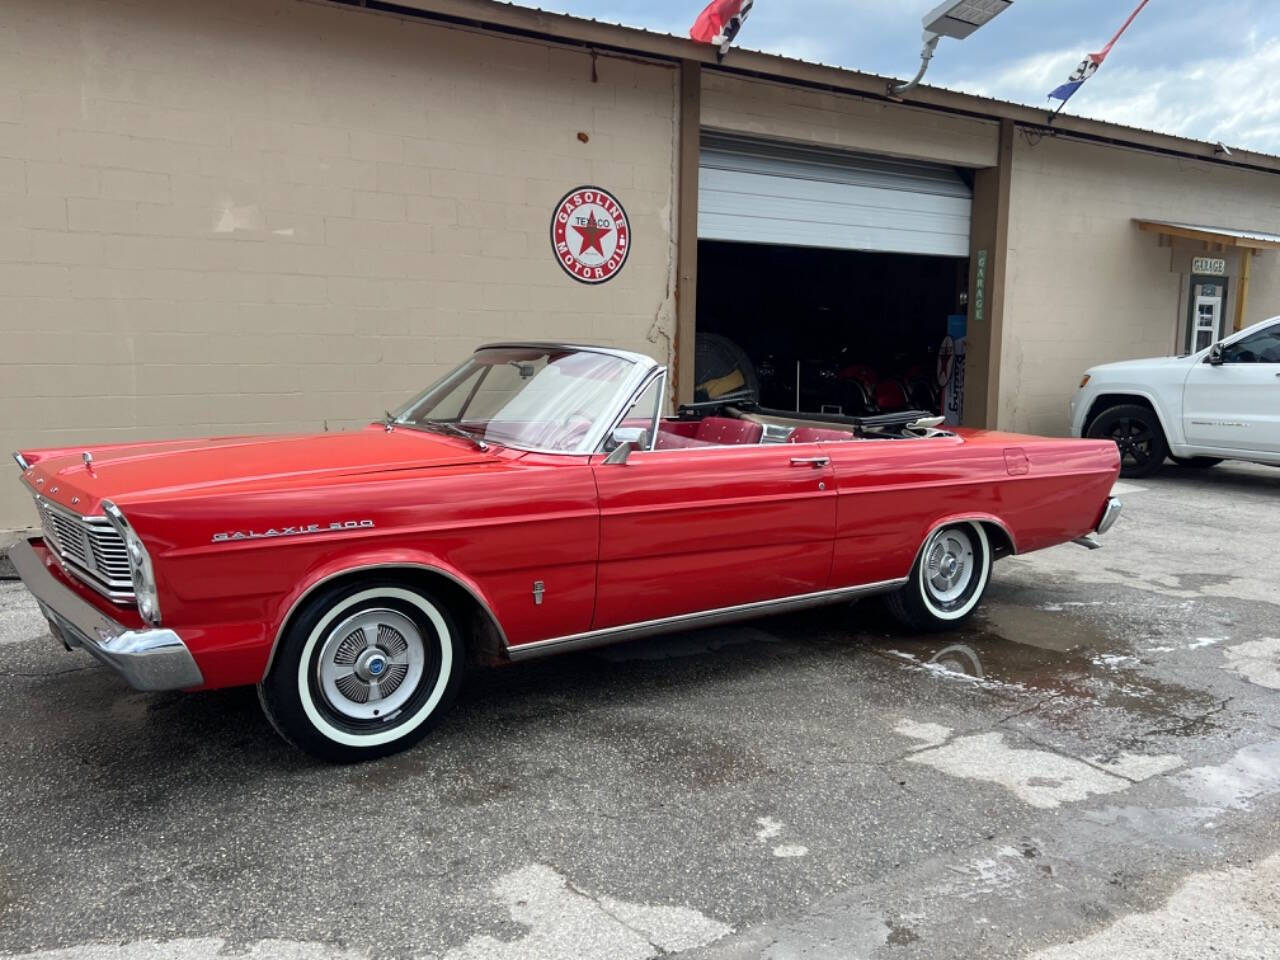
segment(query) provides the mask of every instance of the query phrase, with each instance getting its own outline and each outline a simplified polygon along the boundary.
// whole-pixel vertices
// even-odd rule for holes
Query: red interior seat
[[[719,445],[748,445],[760,443],[763,436],[763,426],[749,421],[720,417],[707,417],[699,422],[695,438],[704,443]]]
[[[794,430],[788,438],[788,442],[797,444],[831,442],[846,442],[854,440],[855,436],[853,432],[826,428],[801,427]]]
[[[699,424],[695,421],[677,421],[665,420],[660,423],[655,449],[680,449],[704,446],[705,444],[697,439],[695,435]]]

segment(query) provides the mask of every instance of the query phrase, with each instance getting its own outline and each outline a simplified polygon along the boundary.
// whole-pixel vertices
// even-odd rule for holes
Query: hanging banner
[[[697,18],[690,31],[691,39],[718,47],[718,55],[721,60],[729,51],[750,12],[753,5],[753,0],[712,0]]]
[[[1107,45],[1100,52],[1088,54],[1072,74],[1067,82],[1054,89],[1049,95],[1050,99],[1062,100],[1062,107],[1080,88],[1085,82],[1097,72],[1115,45],[1150,0],[1143,0]]]

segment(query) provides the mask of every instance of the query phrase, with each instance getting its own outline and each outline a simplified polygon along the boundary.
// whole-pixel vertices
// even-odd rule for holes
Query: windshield
[[[444,424],[459,428],[483,441],[529,449],[563,453],[589,452],[588,446],[596,441],[596,426],[617,411],[637,371],[634,363],[622,357],[580,350],[532,348],[488,348],[477,352],[471,359],[403,408],[395,417],[396,424],[427,429]]]

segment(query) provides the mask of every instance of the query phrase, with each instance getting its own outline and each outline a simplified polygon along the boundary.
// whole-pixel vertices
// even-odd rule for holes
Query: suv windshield
[[[622,395],[636,371],[634,363],[620,356],[573,349],[530,348],[485,348],[394,415],[395,424],[429,429],[432,424],[445,424],[462,429],[484,441],[528,449],[567,453],[584,452],[600,420],[615,412],[624,399]]]

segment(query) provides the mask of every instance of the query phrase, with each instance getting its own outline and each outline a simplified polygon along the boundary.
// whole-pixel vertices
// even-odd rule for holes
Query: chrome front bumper
[[[203,685],[203,677],[186,645],[174,631],[160,628],[130,629],[110,618],[56,579],[33,548],[31,541],[22,541],[11,548],[8,556],[28,590],[34,595],[56,638],[69,648],[80,647],[118,673],[135,689],[146,691],[185,689]]]

